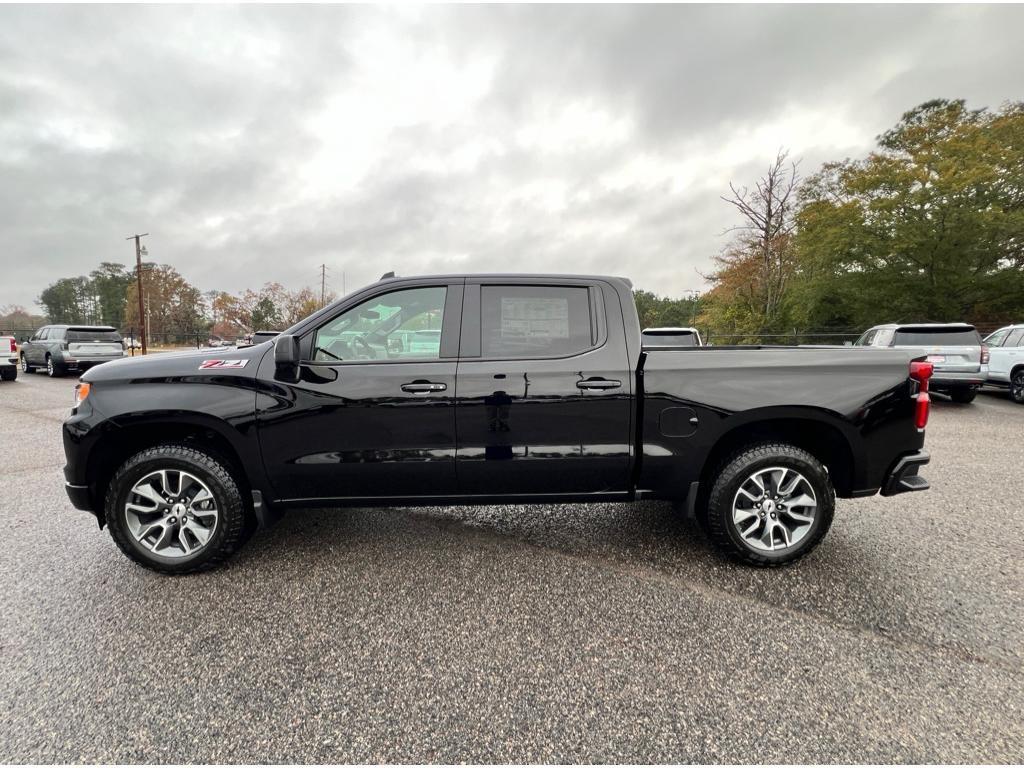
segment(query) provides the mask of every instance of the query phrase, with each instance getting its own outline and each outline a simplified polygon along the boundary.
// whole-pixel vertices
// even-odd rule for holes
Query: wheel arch
[[[138,419],[118,424],[117,428],[107,431],[90,452],[87,467],[91,500],[96,510],[102,510],[107,487],[119,467],[132,456],[148,448],[166,444],[179,444],[201,449],[225,465],[236,479],[250,514],[252,510],[252,491],[259,488],[246,469],[245,450],[231,436],[231,428],[225,424],[218,424],[218,419],[198,414],[176,414],[172,417]],[[101,511],[98,515],[102,523],[103,516]]]
[[[730,425],[720,436],[706,457],[700,473],[700,487],[703,493],[709,492],[715,472],[731,455],[748,446],[770,442],[787,443],[807,451],[826,466],[838,496],[849,496],[858,483],[856,467],[863,466],[862,453],[837,417],[832,417],[815,409],[766,409],[745,413],[742,421]]]

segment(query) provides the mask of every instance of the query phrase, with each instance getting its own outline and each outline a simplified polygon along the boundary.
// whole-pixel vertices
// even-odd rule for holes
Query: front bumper
[[[930,462],[930,455],[925,451],[921,450],[900,458],[889,472],[881,490],[881,495],[890,496],[908,492],[927,490],[930,486],[927,480],[918,474],[918,470]]]

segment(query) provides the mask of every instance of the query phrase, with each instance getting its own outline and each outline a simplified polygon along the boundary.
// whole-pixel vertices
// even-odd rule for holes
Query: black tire
[[[105,501],[105,519],[115,543],[130,559],[147,568],[168,575],[195,573],[217,567],[231,557],[244,542],[253,529],[252,514],[245,503],[238,483],[228,468],[216,458],[196,448],[178,444],[165,444],[144,450],[128,459],[116,472],[107,490]],[[140,544],[130,532],[125,512],[125,504],[134,485],[148,474],[161,469],[184,470],[196,476],[208,486],[216,502],[219,518],[209,541],[194,554],[171,558],[159,555]]]
[[[58,363],[54,362],[51,356],[47,353],[46,358],[46,367],[47,375],[51,378],[56,378],[64,376],[66,370],[65,367]]]
[[[17,379],[18,370],[16,366],[5,366],[0,372],[0,379],[7,381],[13,381]]]
[[[23,352],[20,357],[22,370],[24,373],[29,374],[33,373],[35,371],[35,367],[29,364],[27,358]]]
[[[1024,404],[1024,368],[1015,369],[1011,374],[1010,383],[1010,394],[1013,401],[1019,404]]]
[[[970,403],[975,399],[977,392],[976,388],[972,387],[958,387],[950,391],[950,397],[953,402],[964,404]]]
[[[827,470],[814,456],[802,449],[783,443],[770,443],[749,446],[740,450],[724,462],[713,479],[707,506],[702,512],[704,526],[713,544],[722,551],[745,564],[761,567],[774,567],[793,562],[805,556],[815,548],[828,531],[832,522],[835,504],[835,493]],[[743,484],[757,471],[777,467],[793,470],[803,475],[812,488],[817,504],[809,529],[793,545],[779,548],[773,551],[760,550],[745,542],[733,520],[733,502]]]

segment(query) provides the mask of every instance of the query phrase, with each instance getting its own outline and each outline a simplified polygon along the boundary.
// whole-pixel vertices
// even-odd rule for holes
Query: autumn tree
[[[797,240],[802,275],[796,299],[800,321],[810,325],[836,324],[867,325],[883,321],[1001,321],[1024,313],[1024,104],[1011,104],[998,111],[968,110],[962,100],[929,101],[904,114],[898,124],[878,138],[878,148],[865,159],[826,164],[804,187]]]
[[[193,334],[205,325],[203,315],[203,302],[200,290],[188,282],[175,268],[168,265],[146,264],[143,270],[143,289],[149,332],[154,335],[167,335],[184,336]],[[136,329],[140,327],[138,311],[137,286],[133,281],[127,290],[125,324]]]
[[[701,317],[704,322],[753,334],[779,329],[788,323],[787,296],[796,268],[794,237],[800,180],[796,162],[790,161],[786,151],[780,151],[763,176],[750,188],[730,183],[730,195],[721,198],[735,210],[740,222],[729,230],[734,237],[722,253],[714,258],[715,270],[706,277],[714,286],[707,296]]]

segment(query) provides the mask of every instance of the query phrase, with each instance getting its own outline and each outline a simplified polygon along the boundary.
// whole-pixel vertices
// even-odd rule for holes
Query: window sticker
[[[569,300],[563,297],[541,298],[501,297],[501,338],[506,339],[569,339]]]

